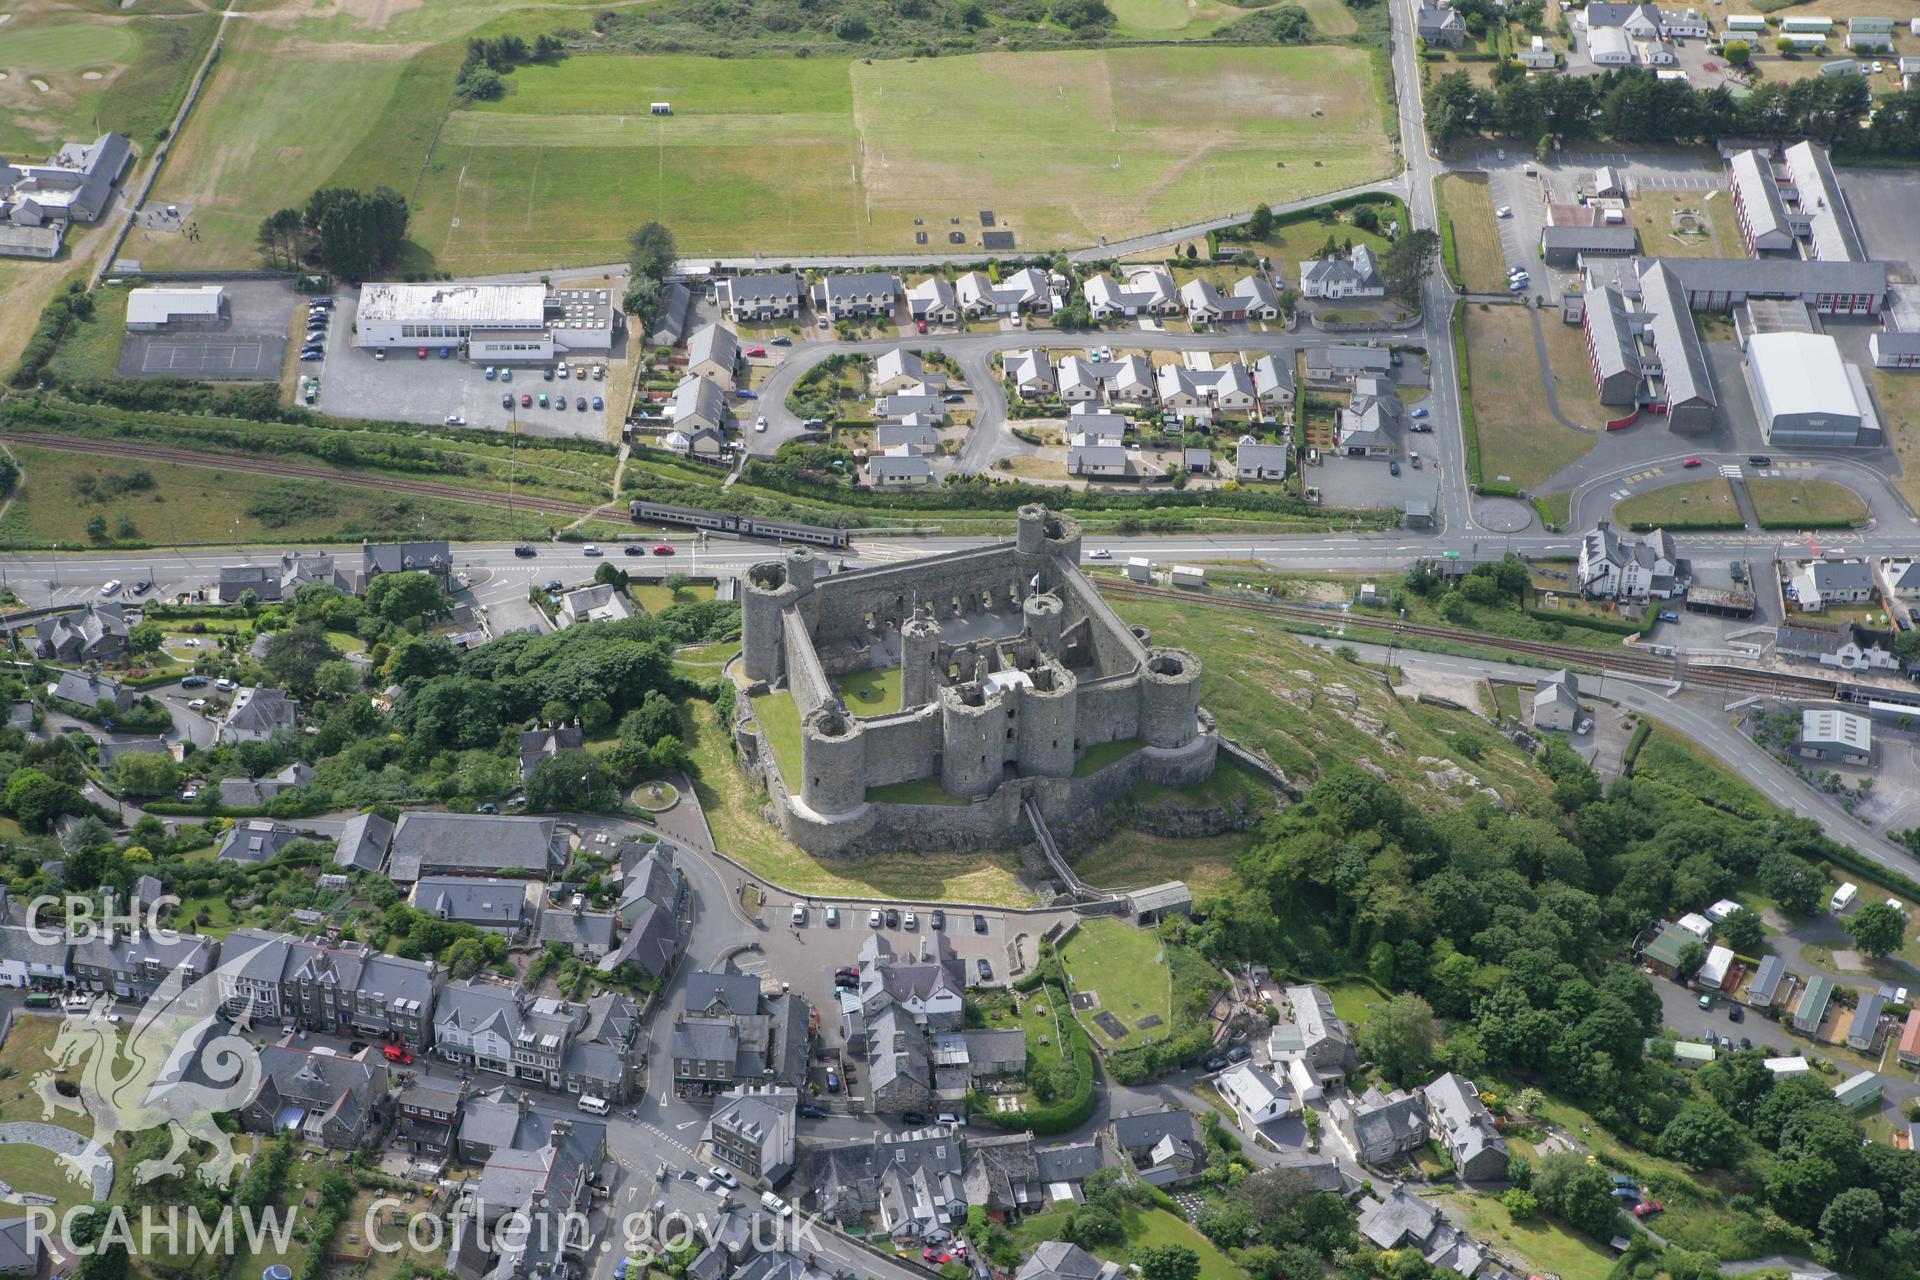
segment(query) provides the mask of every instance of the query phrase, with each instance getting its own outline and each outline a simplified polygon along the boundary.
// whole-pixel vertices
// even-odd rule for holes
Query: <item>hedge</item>
[[[1069,1057],[1075,1069],[1075,1088],[1070,1096],[1052,1103],[1039,1105],[1016,1111],[994,1111],[977,1091],[968,1096],[969,1110],[974,1116],[1002,1129],[1028,1131],[1041,1135],[1055,1135],[1076,1129],[1091,1117],[1095,1103],[1093,1050],[1085,1031],[1070,1014],[1059,1021],[1066,1043],[1060,1046],[1064,1057]],[[1044,962],[1014,985],[1017,990],[1030,991],[1039,987],[1049,970]],[[1071,1006],[1063,986],[1045,984],[1046,997],[1056,1009],[1070,1011]]]
[[[1657,521],[1636,520],[1630,522],[1630,528],[1637,532],[1649,532],[1657,529],[1669,531],[1710,531],[1743,529],[1745,525],[1741,519],[1728,517],[1691,520]],[[1806,526],[1798,524],[1783,527],[1801,528]]]
[[[1480,448],[1470,395],[1471,383],[1464,329],[1465,300],[1456,300],[1450,322],[1450,326],[1456,361],[1456,370],[1460,416],[1466,448],[1469,481],[1484,493]]]
[[[1650,736],[1652,726],[1650,721],[1642,719],[1636,727],[1623,756],[1623,775],[1631,777],[1639,754]]]
[[[1860,529],[1866,527],[1866,522],[1841,519],[1819,520],[1801,520],[1760,520],[1759,524],[1762,529],[1786,529],[1790,530],[1811,529]],[[1731,527],[1744,527],[1737,525]]]
[[[1576,626],[1606,633],[1625,636],[1642,634],[1645,629],[1645,623],[1636,623],[1586,615],[1558,613],[1554,611],[1527,608],[1522,611],[1529,617],[1542,622],[1554,622],[1569,626]],[[1656,616],[1656,612],[1649,608],[1648,616]]]

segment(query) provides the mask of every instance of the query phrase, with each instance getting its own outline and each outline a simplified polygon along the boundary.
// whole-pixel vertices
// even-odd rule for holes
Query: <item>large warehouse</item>
[[[173,325],[217,326],[225,319],[226,305],[223,287],[216,284],[135,288],[128,293],[126,326],[131,332],[152,331]]]
[[[1756,333],[1746,340],[1746,371],[1756,413],[1768,443],[1778,446],[1825,446],[1878,445],[1881,441],[1881,428],[1859,369],[1841,359],[1836,341],[1829,335],[1805,332]]]
[[[607,353],[612,347],[617,308],[609,289],[564,289],[551,292],[542,284],[469,284],[446,282],[422,284],[378,283],[363,287],[355,321],[359,345],[372,348],[433,347],[467,344],[467,357],[481,363],[544,362],[573,352]]]

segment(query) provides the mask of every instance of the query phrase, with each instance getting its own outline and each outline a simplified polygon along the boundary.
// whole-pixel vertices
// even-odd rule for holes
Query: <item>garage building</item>
[[[223,288],[218,285],[147,287],[132,289],[128,296],[126,327],[133,332],[149,332],[172,326],[217,326],[226,316],[226,301]]]
[[[1756,333],[1747,339],[1745,368],[1757,416],[1768,443],[1778,446],[1878,445],[1881,441],[1881,427],[1859,369],[1842,360],[1835,339],[1825,334],[1790,332]]]
[[[369,348],[432,347],[466,344],[468,358],[479,363],[545,362],[574,353],[606,353],[612,349],[616,308],[609,289],[567,289],[550,291],[542,284],[474,284],[445,282],[420,284],[376,283],[364,286],[356,315],[358,344]]]
[[[1806,758],[1829,762],[1836,761],[1849,764],[1868,764],[1872,761],[1873,749],[1871,723],[1866,717],[1830,708],[1804,710],[1799,754]]]

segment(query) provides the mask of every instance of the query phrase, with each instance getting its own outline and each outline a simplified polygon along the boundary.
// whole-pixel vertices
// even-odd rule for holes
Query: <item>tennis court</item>
[[[177,377],[208,380],[276,381],[279,377],[287,339],[280,334],[129,334],[123,347],[118,369],[121,378]]]

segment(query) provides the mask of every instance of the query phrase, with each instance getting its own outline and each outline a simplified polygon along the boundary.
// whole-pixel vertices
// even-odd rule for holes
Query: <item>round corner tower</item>
[[[750,680],[774,680],[785,670],[781,616],[786,608],[812,592],[815,562],[811,550],[795,547],[781,560],[761,561],[750,566],[742,580],[742,619],[743,669]]]
[[[1028,504],[1018,509],[1017,552],[1023,556],[1055,555],[1077,566],[1081,553],[1082,529],[1075,519],[1053,512],[1039,504]]]
[[[1019,771],[1024,775],[1071,777],[1076,766],[1077,678],[1057,662],[1049,662],[1031,672],[1032,684],[1021,691],[1017,730]]]
[[[990,793],[1000,782],[1006,757],[1007,707],[1002,695],[989,693],[978,683],[946,686],[940,690],[941,726],[941,787],[950,794],[967,798]]]
[[[1189,651],[1172,648],[1151,649],[1141,674],[1140,737],[1149,747],[1176,748],[1185,746],[1197,739],[1200,693],[1200,662]]]
[[[932,702],[938,682],[938,674],[935,669],[941,638],[939,623],[922,607],[916,607],[914,615],[901,627],[902,709],[910,709]]]
[[[1026,629],[1042,652],[1050,656],[1058,656],[1064,631],[1064,603],[1058,595],[1049,592],[1027,596],[1022,606]]]
[[[863,725],[843,709],[830,705],[815,708],[802,723],[802,800],[818,814],[838,814],[856,809],[865,802],[866,766]]]

